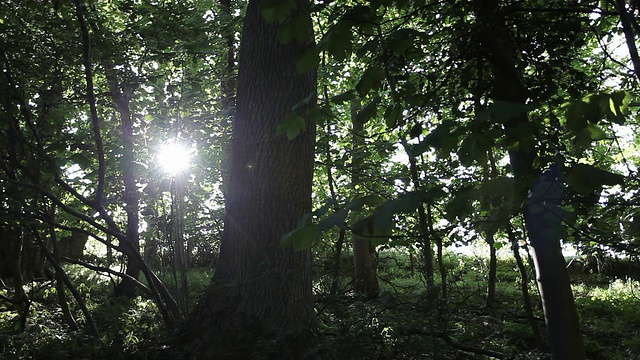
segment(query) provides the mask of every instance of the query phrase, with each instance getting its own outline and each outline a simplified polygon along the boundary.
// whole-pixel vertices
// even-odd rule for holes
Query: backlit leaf
[[[280,244],[282,248],[287,248],[292,247],[296,251],[300,251],[305,250],[310,248],[319,241],[320,237],[320,233],[318,224],[309,223],[300,227],[285,235],[281,240]]]

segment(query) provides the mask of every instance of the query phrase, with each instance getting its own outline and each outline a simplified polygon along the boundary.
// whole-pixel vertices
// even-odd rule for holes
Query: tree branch
[[[622,24],[629,53],[636,77],[640,80],[640,59],[637,48],[635,43],[635,39],[633,31],[632,23],[633,17],[626,11],[626,5],[624,0],[616,0],[615,5],[619,13],[620,19]]]
[[[82,37],[83,60],[85,73],[85,77],[87,88],[87,100],[89,104],[94,135],[94,140],[96,144],[98,159],[98,182],[95,197],[95,201],[98,205],[103,203],[104,196],[105,174],[106,170],[104,149],[101,135],[100,126],[96,105],[96,99],[94,90],[91,59],[91,53],[89,33],[84,17],[84,4],[81,3],[81,0],[74,0],[76,11],[76,16],[80,26]]]
[[[133,277],[127,274],[113,270],[109,268],[95,265],[76,259],[70,258],[63,255],[62,259],[71,263],[79,265],[98,272],[105,272],[122,278],[126,278],[133,282],[147,294],[147,295],[152,296],[151,290],[145,285]]]

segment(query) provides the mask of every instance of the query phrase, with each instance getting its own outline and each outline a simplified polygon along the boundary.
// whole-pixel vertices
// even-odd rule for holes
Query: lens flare
[[[192,155],[192,151],[188,149],[185,145],[172,141],[164,144],[160,149],[157,158],[159,164],[163,171],[173,175],[184,173],[189,168]]]

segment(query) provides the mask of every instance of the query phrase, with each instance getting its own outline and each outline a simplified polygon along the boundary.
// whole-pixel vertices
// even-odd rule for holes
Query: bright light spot
[[[161,148],[157,157],[159,164],[164,172],[174,175],[181,173],[185,173],[189,167],[192,154],[192,151],[188,149],[182,144],[174,142],[166,142]]]

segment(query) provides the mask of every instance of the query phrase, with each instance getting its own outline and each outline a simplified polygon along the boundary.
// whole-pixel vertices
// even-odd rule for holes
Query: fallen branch
[[[422,328],[422,329],[413,328],[403,333],[409,335],[424,335],[436,337],[443,339],[446,343],[455,348],[462,351],[471,353],[476,354],[484,355],[499,359],[504,359],[508,357],[505,354],[494,350],[486,349],[476,346],[464,344],[455,338],[450,336],[448,333],[441,331],[430,331],[426,329]]]

